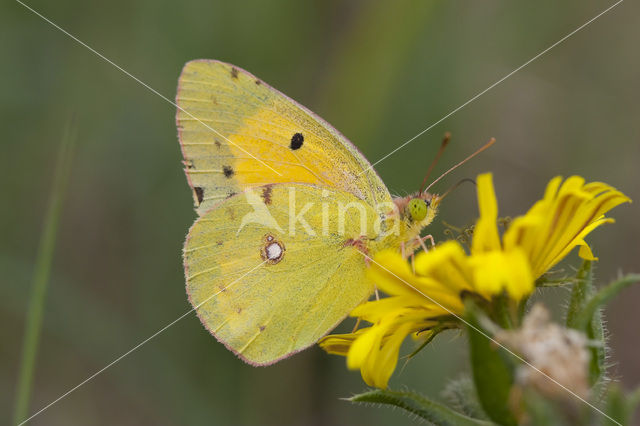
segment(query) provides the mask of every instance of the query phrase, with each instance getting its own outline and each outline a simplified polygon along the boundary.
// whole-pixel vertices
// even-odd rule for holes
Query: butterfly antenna
[[[428,186],[425,190],[425,192],[427,191],[436,183],[451,172],[471,159],[477,155],[491,146],[496,142],[495,138],[491,138],[488,142],[466,158],[452,167],[441,175]]]
[[[470,178],[464,178],[459,181],[451,187],[442,195],[437,197],[438,203],[443,199],[449,194],[456,189],[462,184],[468,182],[473,184],[476,185],[476,181]]]
[[[440,158],[445,148],[449,142],[451,137],[450,132],[446,132],[438,152],[435,157],[430,166],[428,170],[420,188],[419,194],[423,192],[423,189],[433,169]]]

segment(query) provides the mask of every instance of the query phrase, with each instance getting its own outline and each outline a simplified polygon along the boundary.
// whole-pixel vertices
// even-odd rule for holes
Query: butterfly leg
[[[431,248],[434,248],[435,246],[435,242],[433,236],[430,234],[423,237],[417,237],[417,239],[420,244],[425,252],[429,251],[427,247],[424,242],[427,240],[430,240],[431,244]]]
[[[423,237],[423,241],[429,239],[431,243],[431,247],[434,248],[436,244],[434,238],[431,234],[427,235],[428,236]]]
[[[424,242],[424,239],[420,237],[416,237],[417,240],[419,244],[425,252],[427,252],[429,251],[427,247]]]

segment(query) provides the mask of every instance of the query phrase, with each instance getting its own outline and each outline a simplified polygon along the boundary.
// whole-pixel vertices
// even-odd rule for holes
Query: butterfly
[[[187,295],[201,322],[211,334],[242,359],[253,365],[269,365],[309,347],[338,325],[350,311],[373,294],[374,286],[364,276],[370,257],[380,250],[391,248],[410,253],[425,243],[419,234],[436,216],[439,197],[422,190],[410,196],[394,198],[370,164],[352,143],[321,118],[249,73],[233,65],[213,60],[193,60],[185,64],[179,79],[176,101],[178,107],[176,120],[185,173],[192,192],[198,218],[188,232],[183,251]]]

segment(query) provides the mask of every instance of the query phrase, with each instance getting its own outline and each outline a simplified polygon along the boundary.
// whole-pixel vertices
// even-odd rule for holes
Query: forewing
[[[185,65],[179,79],[177,98],[177,126],[183,154],[186,174],[193,191],[195,204],[199,214],[206,212],[218,201],[250,187],[286,182],[306,183],[335,188],[349,192],[373,205],[391,200],[388,190],[368,162],[350,142],[326,122],[305,108],[242,69],[222,62],[210,60],[194,60]]]

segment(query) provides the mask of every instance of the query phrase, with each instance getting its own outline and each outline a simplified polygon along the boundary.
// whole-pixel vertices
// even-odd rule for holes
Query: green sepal
[[[459,328],[458,324],[451,321],[447,321],[448,317],[445,319],[443,319],[441,323],[428,330],[425,330],[424,333],[428,333],[424,341],[412,352],[406,356],[407,359],[411,359],[415,356],[423,349],[439,334],[444,331],[448,329]]]
[[[384,390],[373,390],[352,396],[346,400],[357,403],[370,403],[395,406],[415,415],[423,419],[438,425],[465,426],[487,426],[494,424],[485,420],[475,419],[458,412],[438,402],[433,401],[419,394],[407,391],[403,392]]]

